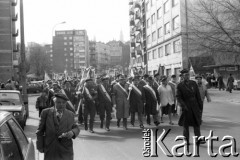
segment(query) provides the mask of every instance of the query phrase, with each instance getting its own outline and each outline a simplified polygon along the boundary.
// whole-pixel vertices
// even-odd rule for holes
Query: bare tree
[[[50,62],[48,56],[46,54],[44,47],[38,44],[34,43],[29,46],[30,57],[28,62],[30,65],[30,71],[31,73],[35,73],[38,76],[43,76],[45,71],[48,72],[50,68]]]
[[[196,46],[198,50],[204,51],[213,55],[215,60],[220,64],[240,64],[240,0],[189,0],[188,11],[189,18],[188,29],[189,41]]]

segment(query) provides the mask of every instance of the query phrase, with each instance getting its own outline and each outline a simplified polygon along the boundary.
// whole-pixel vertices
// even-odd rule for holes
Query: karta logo
[[[189,147],[187,143],[186,138],[183,136],[176,136],[175,141],[176,142],[180,142],[182,143],[178,143],[170,148],[169,148],[165,145],[164,141],[168,134],[170,133],[171,129],[168,129],[168,131],[163,130],[159,137],[158,136],[158,129],[144,129],[143,131],[143,135],[142,139],[144,140],[143,156],[146,157],[158,157],[157,148],[161,150],[163,154],[169,157],[174,157],[172,156],[179,157],[185,156],[192,157],[200,157],[199,152],[199,144],[202,143],[207,143],[207,152],[210,157],[216,157],[219,155],[218,154],[223,157],[230,157],[231,155],[235,157],[238,157],[239,153],[235,150],[237,150],[236,139],[229,135],[224,136],[221,140],[223,142],[228,142],[223,144],[218,148],[218,153],[213,152],[213,141],[219,141],[219,137],[217,136],[213,136],[213,132],[214,131],[210,130],[208,137],[200,136],[201,137],[193,136],[192,139],[193,143],[192,148],[193,146],[193,153],[189,152]],[[183,152],[178,151],[181,148],[183,148]]]

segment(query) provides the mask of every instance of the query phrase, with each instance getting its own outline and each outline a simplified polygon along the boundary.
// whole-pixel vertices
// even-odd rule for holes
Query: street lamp
[[[67,23],[64,21],[63,22],[57,23],[53,26],[52,31],[52,38],[54,34],[54,29],[55,29],[57,25],[63,24]]]

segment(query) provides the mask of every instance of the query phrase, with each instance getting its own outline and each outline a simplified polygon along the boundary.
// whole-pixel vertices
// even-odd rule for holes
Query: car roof
[[[20,91],[16,90],[0,90],[0,93],[20,93]]]
[[[0,125],[2,122],[3,121],[7,118],[5,117],[11,116],[11,113],[10,112],[2,111],[0,113]]]

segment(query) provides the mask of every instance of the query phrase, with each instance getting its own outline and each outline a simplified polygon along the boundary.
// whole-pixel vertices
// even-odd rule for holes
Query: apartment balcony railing
[[[134,26],[135,24],[134,19],[132,17],[130,20],[130,26]]]
[[[129,5],[133,5],[133,0],[130,0],[129,3]]]
[[[17,29],[17,32],[13,33],[12,35],[13,37],[17,37],[19,33]]]
[[[18,19],[18,14],[16,14],[13,18],[12,16],[12,21],[17,21]]]
[[[15,6],[17,5],[17,0],[12,0],[12,4],[10,5]]]
[[[141,9],[141,6],[140,2],[135,2],[135,8],[137,8]]]
[[[140,20],[141,19],[141,15],[139,11],[137,13],[136,11],[135,18],[136,20]]]
[[[130,8],[129,13],[129,15],[134,15],[134,8],[132,8],[134,7]]]
[[[136,58],[136,56],[135,52],[131,52],[131,58]]]

